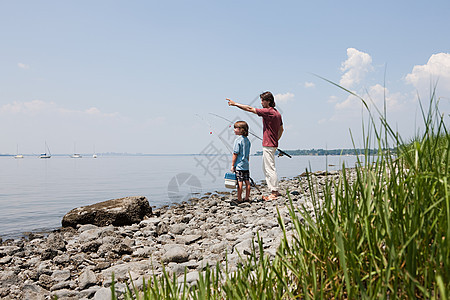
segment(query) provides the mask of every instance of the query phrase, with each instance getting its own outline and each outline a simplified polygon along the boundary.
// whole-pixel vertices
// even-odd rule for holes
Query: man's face
[[[263,108],[268,108],[269,106],[269,101],[265,100],[262,100],[261,98],[261,104]]]

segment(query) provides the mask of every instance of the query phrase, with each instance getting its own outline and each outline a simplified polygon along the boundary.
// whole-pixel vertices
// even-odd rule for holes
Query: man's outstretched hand
[[[228,98],[226,98],[226,101],[228,101],[228,105],[231,106],[235,106],[236,102],[235,102],[232,100]]]

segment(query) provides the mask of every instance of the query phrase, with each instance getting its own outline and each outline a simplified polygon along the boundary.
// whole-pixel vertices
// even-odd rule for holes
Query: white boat
[[[13,157],[16,159],[20,159],[25,157],[21,154],[19,154],[18,149],[18,144],[17,147],[17,153],[16,151],[17,154]]]
[[[45,147],[48,152],[48,154],[46,153],[39,154],[41,155],[38,157],[44,159],[51,158],[51,154],[49,148],[46,143],[45,141]]]
[[[82,158],[81,154],[77,153],[76,152],[76,145],[74,142],[74,154],[69,157],[74,158]]]
[[[97,154],[93,154],[92,158],[93,156],[93,158],[97,158]]]

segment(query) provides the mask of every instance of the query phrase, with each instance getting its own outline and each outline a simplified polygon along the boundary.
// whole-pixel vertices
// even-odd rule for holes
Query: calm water
[[[26,157],[22,159],[15,159],[11,157],[0,157],[0,235],[3,239],[19,237],[24,232],[52,230],[59,227],[63,216],[73,208],[111,199],[129,196],[142,195],[148,198],[151,206],[159,207],[163,205],[184,201],[191,197],[207,192],[225,190],[223,176],[231,162],[227,156],[101,156],[96,159],[85,157],[78,159],[54,155],[51,159],[40,159],[36,157]],[[320,157],[308,156],[295,156],[291,159],[286,157],[276,158],[279,177],[291,178],[302,173],[307,168],[313,171],[322,170],[338,170],[343,162],[348,166],[354,166],[356,157],[350,156],[341,157],[337,156]],[[257,182],[263,180],[261,156],[251,156],[251,177]]]

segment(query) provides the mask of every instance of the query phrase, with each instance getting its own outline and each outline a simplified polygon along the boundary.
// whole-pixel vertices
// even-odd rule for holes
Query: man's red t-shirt
[[[283,125],[281,115],[274,107],[270,107],[268,108],[262,108],[260,109],[256,108],[257,115],[263,118],[263,141],[262,145],[265,147],[278,147],[278,135],[280,127]]]

